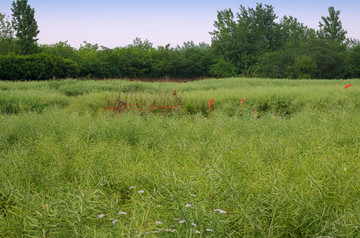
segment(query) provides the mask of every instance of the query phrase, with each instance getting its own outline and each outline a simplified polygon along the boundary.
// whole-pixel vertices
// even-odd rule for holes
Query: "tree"
[[[240,5],[240,12],[236,14],[236,19],[231,9],[228,10],[218,11],[217,19],[214,23],[215,30],[210,33],[212,36],[212,45],[216,53],[226,60],[230,61],[237,67],[239,72],[246,76],[253,70],[253,66],[258,62],[260,56],[267,52],[273,51],[279,48],[278,41],[280,29],[274,20],[277,18],[271,5],[263,5],[258,3],[255,9],[251,8],[246,9],[244,6]]]
[[[232,77],[236,76],[236,69],[230,61],[226,61],[223,59],[220,58],[216,60],[214,64],[213,63],[210,69],[210,74],[215,77],[218,78],[223,78]]]
[[[13,28],[11,23],[8,19],[5,14],[0,13],[0,39],[13,38],[14,34]]]
[[[310,28],[309,28],[302,23],[298,22],[297,18],[295,18],[291,16],[284,16],[281,20],[279,25],[280,29],[279,33],[280,37],[279,42],[280,45],[283,45],[288,48],[290,47],[295,48],[297,48],[304,44],[309,42],[310,39],[315,39],[316,37],[315,30]]]
[[[16,48],[14,35],[14,31],[11,23],[6,15],[0,13],[0,54],[7,54],[11,52],[16,52]]]
[[[323,39],[330,40],[337,42],[341,44],[346,40],[346,36],[347,32],[342,27],[342,23],[339,19],[340,11],[335,11],[334,6],[333,8],[332,6],[328,8],[329,16],[325,17],[323,16],[321,17],[323,21],[324,22],[319,22],[320,31],[318,32],[319,38]]]
[[[297,78],[304,79],[308,79],[312,78],[312,74],[316,71],[317,66],[315,61],[310,57],[306,55],[301,56],[303,57],[296,57],[295,60],[295,67],[297,75]]]
[[[345,63],[346,61],[346,66],[347,70],[350,75],[350,77],[356,78],[360,78],[360,45],[357,46],[352,48],[350,52],[348,54]]]
[[[319,39],[315,39],[308,44],[304,50],[304,53],[312,59],[316,64],[316,70],[313,72],[317,78],[322,79],[328,79],[343,78],[345,75],[345,62],[346,46],[340,44],[336,42],[330,42],[326,40]]]
[[[12,13],[13,18],[12,22],[15,32],[15,34],[18,39],[19,44],[20,48],[22,54],[28,54],[33,53],[36,47],[36,43],[38,39],[36,38],[39,33],[38,26],[34,16],[35,10],[28,5],[26,0],[18,0],[12,3],[13,8],[11,8],[13,15]]]

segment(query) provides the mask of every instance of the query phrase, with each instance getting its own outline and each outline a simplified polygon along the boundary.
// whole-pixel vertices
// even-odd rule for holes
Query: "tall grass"
[[[300,81],[298,86],[292,85],[298,81],[284,81],[285,85],[267,86],[221,87],[217,90],[193,90],[200,85],[218,84],[210,80],[186,84],[152,85],[153,89],[172,87],[181,92],[179,88],[188,86],[191,90],[183,90],[184,102],[196,109],[189,115],[130,112],[119,114],[106,111],[106,96],[117,96],[113,91],[96,91],[74,96],[61,95],[69,104],[61,107],[56,105],[44,107],[43,111],[24,111],[0,114],[0,216],[0,234],[5,237],[31,236],[36,237],[140,237],[144,236],[179,237],[316,237],[324,236],[339,237],[359,237],[359,190],[360,152],[359,140],[360,128],[358,104],[358,90],[354,81],[352,91],[342,89],[343,81],[321,81],[315,90],[305,83],[317,85],[312,81]],[[206,110],[208,98],[215,98],[216,108],[211,114],[199,111]],[[290,115],[280,111],[281,102],[296,106]],[[46,98],[50,89],[45,87],[38,90]],[[254,108],[262,112],[261,117],[253,117]],[[235,83],[235,79],[219,81],[226,85]],[[20,95],[10,83],[8,91]],[[142,93],[152,93],[146,85]],[[269,109],[259,109],[266,101]],[[31,92],[36,89],[30,87],[24,91]],[[251,86],[257,81],[246,80]],[[238,100],[247,97],[242,105]],[[80,109],[74,106],[82,102]],[[266,84],[265,80],[258,80],[262,84]],[[98,104],[103,109],[96,109]]]

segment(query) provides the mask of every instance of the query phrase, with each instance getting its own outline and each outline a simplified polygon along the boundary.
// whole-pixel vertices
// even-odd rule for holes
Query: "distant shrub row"
[[[27,56],[11,54],[7,55],[0,55],[0,80],[47,80],[53,78],[61,78],[76,77],[79,72],[79,68],[76,62],[72,61],[73,60],[63,58],[63,57],[41,53],[42,54],[26,55]]]

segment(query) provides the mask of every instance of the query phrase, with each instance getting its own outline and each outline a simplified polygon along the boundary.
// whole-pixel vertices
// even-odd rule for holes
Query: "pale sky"
[[[135,38],[139,37],[143,40],[147,39],[156,46],[169,44],[173,47],[186,41],[202,42],[211,43],[211,35],[208,33],[214,29],[213,24],[216,19],[217,11],[230,8],[237,13],[240,5],[255,8],[256,2],[273,5],[279,19],[285,15],[291,15],[309,27],[317,29],[322,16],[328,16],[328,7],[332,6],[341,11],[340,18],[343,24],[344,29],[348,31],[347,37],[360,39],[360,0],[328,0],[303,0],[299,1],[283,0],[252,1],[248,0],[237,1],[231,0],[222,0],[218,1],[208,0],[183,0],[179,1],[161,0],[148,1],[142,0],[104,0],[100,1],[90,0],[28,0],[28,4],[35,9],[35,17],[38,23],[40,32],[38,36],[40,44],[51,44],[61,41],[67,41],[74,47],[78,47],[85,41],[93,44],[97,44],[111,48],[131,44]],[[0,0],[0,12],[11,15],[11,0]]]

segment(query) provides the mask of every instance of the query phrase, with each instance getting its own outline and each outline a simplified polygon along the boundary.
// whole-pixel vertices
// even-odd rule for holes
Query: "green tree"
[[[317,67],[314,73],[317,78],[322,79],[326,78],[324,79],[345,78],[345,68],[346,46],[342,45],[336,42],[330,42],[326,40],[319,39],[315,39],[308,44],[304,49],[304,53],[308,56],[315,61]]]
[[[347,71],[350,75],[350,77],[356,78],[360,78],[360,45],[356,45],[358,46],[352,48],[350,52],[348,54],[346,58],[346,67]]]
[[[280,37],[279,39],[278,37],[279,43],[279,44],[284,46],[288,48],[291,47],[295,47],[297,48],[309,42],[309,40],[317,38],[316,37],[315,30],[310,28],[309,28],[302,23],[298,22],[297,18],[295,18],[291,16],[284,16],[281,20],[279,25],[280,29],[279,33]]]
[[[27,0],[18,0],[12,3],[12,7],[11,9],[13,13],[12,15],[13,17],[12,24],[14,28],[16,37],[17,37],[19,42],[20,48],[22,54],[29,54],[34,52],[36,48],[36,43],[38,39],[36,38],[39,32],[37,23],[34,16],[35,10],[28,5]]]
[[[48,45],[41,45],[40,47],[41,51],[45,53],[59,56],[76,61],[76,49],[72,47],[71,46],[67,41],[63,42],[61,41],[59,42],[54,44]]]
[[[217,78],[223,78],[232,77],[236,76],[236,69],[231,62],[220,58],[221,59],[217,59],[213,65],[211,65],[210,72],[211,75]]]
[[[339,9],[337,12],[332,6],[328,8],[329,16],[325,17],[323,16],[321,17],[323,22],[319,22],[319,26],[320,30],[319,29],[318,34],[319,38],[323,39],[330,40],[337,42],[341,44],[346,40],[346,37],[347,31],[343,30],[342,23],[339,18],[340,13]]]
[[[9,38],[13,38],[14,36],[14,31],[11,23],[8,18],[5,14],[0,13],[0,38],[2,39]]]
[[[16,52],[16,41],[14,37],[14,32],[13,27],[11,23],[6,15],[0,13],[0,54],[7,54],[11,52]]]
[[[255,9],[251,8],[246,9],[244,6],[240,5],[240,12],[236,13],[236,19],[231,9],[228,10],[218,11],[217,19],[214,23],[215,30],[209,33],[212,35],[212,45],[216,53],[217,54],[226,60],[230,61],[238,68],[238,72],[246,76],[250,74],[253,69],[253,67],[258,61],[261,55],[279,48],[279,33],[280,29],[275,20],[277,17],[272,6],[270,5],[263,5],[258,3]]]
[[[312,78],[317,67],[316,62],[310,57],[306,55],[303,55],[303,56],[295,58],[295,67],[297,75],[298,78],[303,79],[308,79]]]

